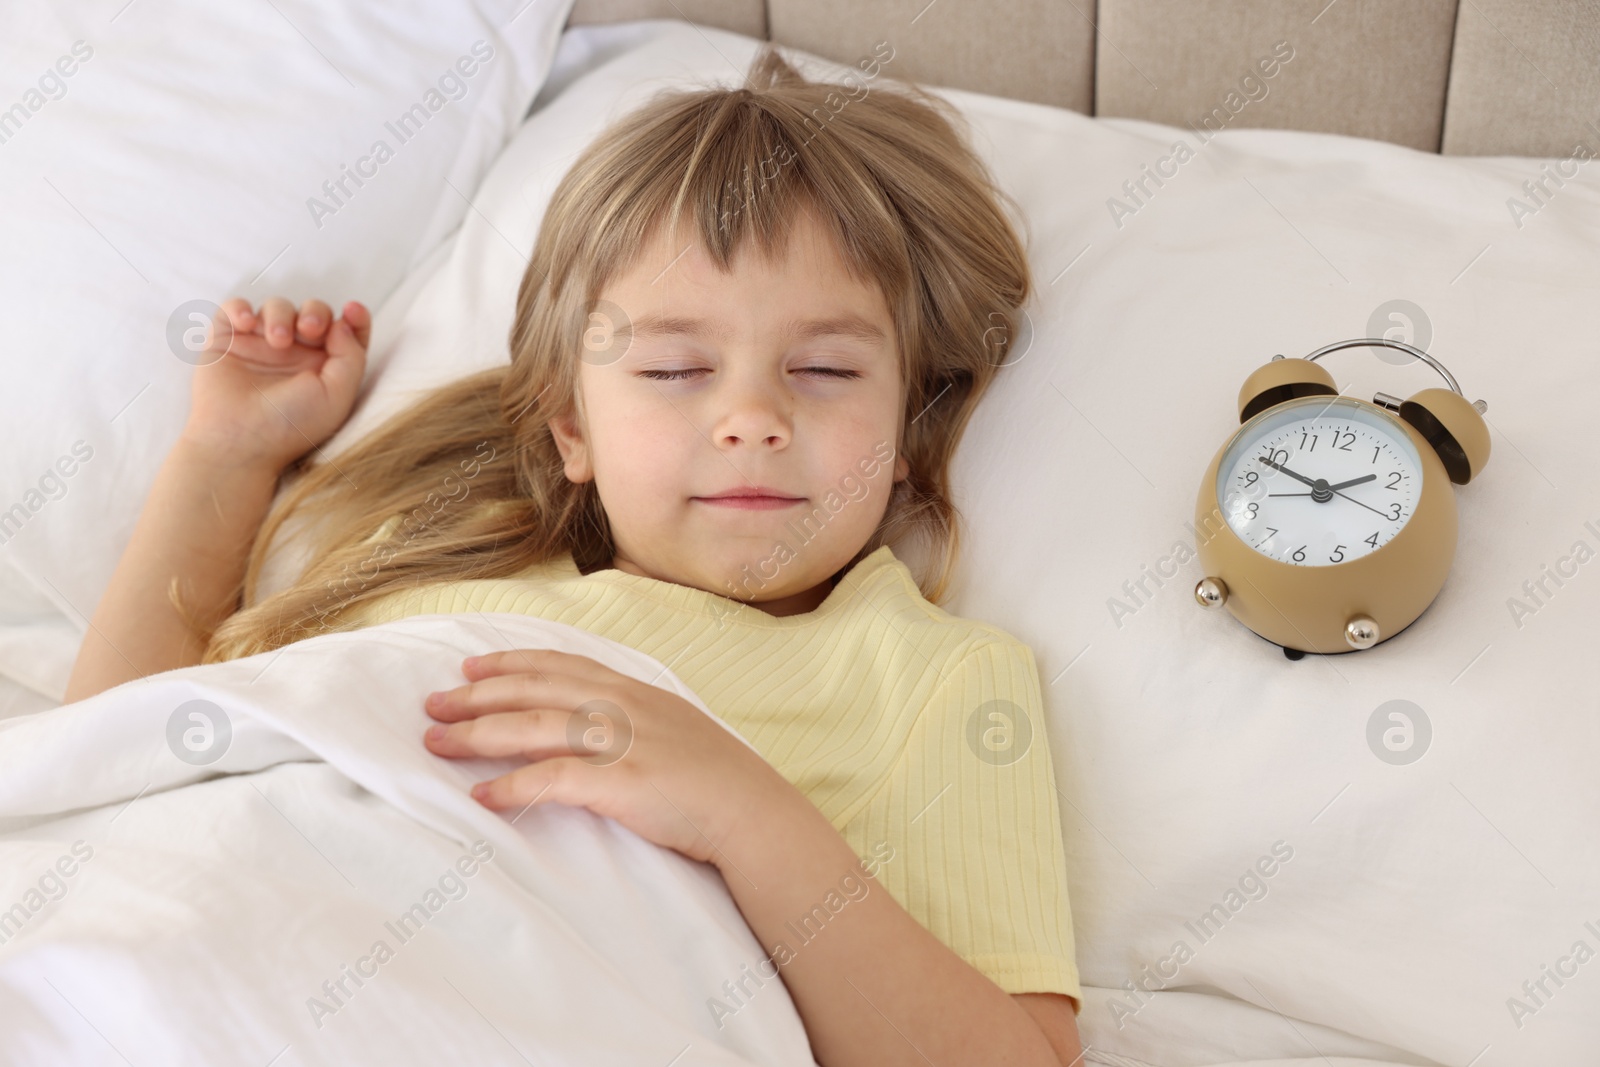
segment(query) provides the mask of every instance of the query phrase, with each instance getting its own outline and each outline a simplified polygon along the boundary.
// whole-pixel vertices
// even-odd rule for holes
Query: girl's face
[[[578,418],[550,421],[570,481],[594,479],[617,546],[612,566],[627,573],[690,586],[750,603],[776,616],[812,611],[831,591],[831,577],[865,545],[885,513],[893,484],[910,471],[899,450],[903,390],[892,318],[880,291],[851,278],[831,237],[810,213],[801,212],[782,260],[765,261],[753,242],[741,247],[728,274],[721,274],[691,236],[658,234],[635,266],[606,287],[581,354]],[[756,487],[791,500],[761,499],[742,507],[706,498]]]

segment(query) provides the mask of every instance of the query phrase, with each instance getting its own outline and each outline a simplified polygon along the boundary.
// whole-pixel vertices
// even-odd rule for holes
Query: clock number
[[[1393,513],[1388,517],[1392,520],[1400,520],[1402,507],[1398,502],[1391,505]]]
[[[1379,536],[1378,532],[1374,532],[1369,538],[1365,539],[1365,543],[1369,544],[1375,550],[1378,546],[1377,542]]]
[[[1252,520],[1257,517],[1257,515],[1259,504],[1255,502],[1248,503],[1249,515],[1247,521]]]
[[[1374,456],[1372,462],[1374,465],[1378,458],[1379,453],[1381,446],[1374,446]]]
[[[1296,549],[1291,558],[1296,562],[1303,562],[1305,557],[1304,550],[1306,546],[1303,545]]]
[[[1286,463],[1289,457],[1288,451],[1280,448],[1275,450],[1270,450],[1265,458],[1268,463],[1275,464],[1281,464]]]
[[[1259,477],[1256,471],[1251,470],[1246,472],[1244,479],[1244,484],[1246,488],[1252,487]]]
[[[1344,558],[1343,550],[1345,546],[1341,545],[1336,545],[1334,552],[1329,558],[1331,562],[1336,563],[1342,562]]]
[[[1356,435],[1352,432],[1346,432],[1342,435],[1339,431],[1335,431],[1335,447],[1339,449],[1348,451],[1355,440]],[[1338,443],[1341,436],[1349,436],[1349,441],[1345,443]]]
[[[1396,489],[1402,477],[1401,472],[1391,472],[1391,477],[1393,480],[1386,487],[1387,489],[1394,490]]]
[[[1268,535],[1267,540],[1269,540],[1279,532],[1277,528],[1268,527],[1267,529],[1270,531]]]
[[[1301,449],[1304,451],[1314,451],[1318,437],[1317,435],[1309,435],[1311,444],[1309,449],[1306,448],[1306,442],[1308,435],[1306,431],[1302,431],[1302,444]]]

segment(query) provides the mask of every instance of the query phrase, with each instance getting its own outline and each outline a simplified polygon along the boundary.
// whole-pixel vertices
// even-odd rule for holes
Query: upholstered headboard
[[[1390,141],[1427,151],[1475,155],[1572,156],[1578,146],[1600,152],[1600,0],[1097,0],[640,0],[577,0],[569,25],[641,18],[680,18],[759,37],[849,64],[867,55],[880,40],[893,44],[897,75],[936,84],[1048,104],[1099,116],[1140,118],[1181,127],[1270,127],[1329,132]]]

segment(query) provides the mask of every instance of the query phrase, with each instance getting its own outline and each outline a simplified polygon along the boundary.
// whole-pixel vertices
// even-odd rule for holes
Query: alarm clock
[[[1204,608],[1223,606],[1241,623],[1297,660],[1308,652],[1330,654],[1366,650],[1400,633],[1430,605],[1443,587],[1457,543],[1457,509],[1452,483],[1466,484],[1481,472],[1491,452],[1483,400],[1467,402],[1453,376],[1436,359],[1409,344],[1384,338],[1359,338],[1330,344],[1302,358],[1275,357],[1248,376],[1238,396],[1239,427],[1219,449],[1202,478],[1196,506],[1196,549],[1204,574],[1193,593]],[[1341,395],[1331,374],[1315,361],[1331,352],[1354,347],[1396,348],[1433,367],[1450,387],[1423,389],[1404,401],[1379,391],[1370,402]]]

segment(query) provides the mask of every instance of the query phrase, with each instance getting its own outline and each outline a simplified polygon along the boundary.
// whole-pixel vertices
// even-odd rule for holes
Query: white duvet
[[[423,748],[425,693],[461,684],[460,659],[494,649],[548,647],[581,654],[706,706],[653,658],[578,628],[517,614],[424,615],[348,633],[321,635],[276,652],[154,675],[44,713],[0,722],[0,1061],[9,1064],[312,1064],[393,1063],[705,1065],[813,1064],[803,1026],[783,984],[772,982],[721,1023],[708,1004],[763,954],[715,869],[663,848],[584,808],[540,804],[519,815],[485,810],[466,793],[473,781],[501,774],[519,761],[440,759]]]

